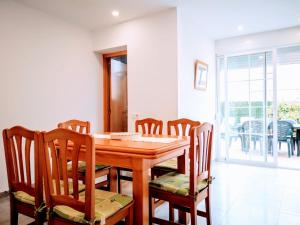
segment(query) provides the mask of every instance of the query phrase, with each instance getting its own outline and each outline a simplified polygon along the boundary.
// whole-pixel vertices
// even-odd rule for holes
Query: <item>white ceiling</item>
[[[209,36],[215,39],[219,39],[227,37],[278,29],[300,25],[300,0],[14,0],[16,1],[56,16],[91,30],[137,18],[170,8],[175,7],[181,4],[188,10],[193,19],[197,21],[198,26]],[[111,15],[111,11],[115,9],[120,11],[120,15],[117,19]],[[237,25],[242,25],[244,29],[242,32],[237,30]]]
[[[187,0],[189,3],[187,7],[192,16],[197,22],[199,28],[203,28],[206,33],[211,37],[215,39],[219,39],[229,37],[278,29],[296,26],[300,25],[300,0]],[[240,24],[244,27],[244,31],[238,31],[237,28]]]
[[[175,7],[177,0],[14,0],[18,2],[56,16],[91,30],[118,23],[140,17],[160,11],[165,10],[171,7]],[[113,17],[111,13],[114,10],[118,10],[120,13],[119,17]]]

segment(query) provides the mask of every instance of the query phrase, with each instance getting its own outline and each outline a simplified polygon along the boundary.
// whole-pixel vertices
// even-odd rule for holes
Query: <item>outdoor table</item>
[[[300,124],[293,124],[293,129],[296,134],[296,138],[297,152],[297,156],[300,156]]]

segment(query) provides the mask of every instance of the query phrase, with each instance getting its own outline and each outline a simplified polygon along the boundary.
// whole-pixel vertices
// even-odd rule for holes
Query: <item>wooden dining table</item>
[[[149,225],[149,198],[148,194],[149,190],[148,184],[149,180],[149,170],[155,165],[169,159],[177,157],[178,161],[178,171],[182,173],[186,173],[186,163],[188,156],[188,150],[190,145],[188,137],[182,137],[151,135],[143,137],[151,137],[151,142],[131,140],[111,140],[113,139],[95,137],[96,159],[96,164],[102,164],[131,169],[133,178],[133,188],[134,210],[134,224],[139,225]],[[117,173],[115,172],[111,178],[111,191],[117,191]],[[170,138],[174,138],[171,142]],[[165,142],[168,138],[169,142]]]

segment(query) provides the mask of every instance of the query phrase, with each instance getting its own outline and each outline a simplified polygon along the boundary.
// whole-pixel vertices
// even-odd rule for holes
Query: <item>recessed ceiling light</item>
[[[244,29],[245,28],[241,25],[240,24],[237,28],[238,31],[243,31]]]
[[[114,11],[113,9],[112,14],[114,17],[118,17],[119,15],[119,11],[115,10]]]

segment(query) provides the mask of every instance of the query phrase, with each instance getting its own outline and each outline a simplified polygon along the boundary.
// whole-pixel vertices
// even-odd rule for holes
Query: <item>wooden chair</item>
[[[173,121],[168,121],[167,126],[167,131],[168,135],[185,136],[190,136],[191,134],[191,128],[197,126],[201,124],[199,121],[194,121],[189,119],[183,118],[182,119],[172,120]],[[168,160],[155,166],[151,169],[151,179],[155,179],[154,178],[165,174],[170,172],[174,172],[177,171],[177,158],[173,158],[175,159]]]
[[[9,188],[10,204],[10,212],[11,224],[14,225],[18,224],[18,214],[20,213],[35,219],[35,224],[42,224],[46,219],[46,210],[43,198],[42,172],[41,170],[39,149],[38,132],[31,131],[20,126],[16,126],[9,129],[3,130],[3,136],[5,155],[7,170]],[[31,166],[34,165],[34,174],[31,167]],[[32,177],[33,173],[35,177]]]
[[[90,132],[90,122],[88,121],[82,121],[74,119],[68,121],[62,122],[58,124],[58,128],[70,129],[71,130],[81,133],[89,134]],[[95,177],[98,178],[106,176],[106,179],[96,184],[96,188],[101,188],[106,186],[106,189],[109,190],[110,186],[110,166],[102,165],[101,166],[100,164],[95,166]],[[86,170],[86,166],[84,162],[81,161],[79,165],[78,172],[78,179],[85,183]],[[72,165],[70,162],[68,165],[69,176],[72,177],[72,172],[71,174],[72,167],[71,169]]]
[[[94,140],[92,136],[86,134],[82,134],[66,129],[59,128],[52,131],[40,133],[39,138],[41,145],[41,151],[44,163],[44,170],[46,197],[46,202],[49,209],[49,224],[101,224],[112,225],[125,218],[126,225],[133,224],[133,201],[131,197],[126,196],[111,192],[95,189],[95,151]],[[80,156],[86,163],[85,192],[79,192],[78,166]],[[72,179],[68,176],[68,172],[67,168],[68,160],[72,160]],[[59,187],[62,182],[63,188]]]
[[[63,128],[68,129],[81,133],[89,134],[90,132],[90,122],[88,121],[82,121],[74,119],[59,123],[58,126],[59,128]]]
[[[152,198],[168,201],[172,207],[169,217],[169,221],[154,217],[152,213],[152,204],[149,205],[150,220],[150,224],[154,223],[159,224],[170,224],[174,225],[179,224],[174,222],[174,212],[173,207],[181,211],[190,213],[191,217],[191,225],[197,225],[197,215],[207,218],[207,224],[211,225],[210,212],[210,184],[212,179],[210,175],[211,155],[213,131],[213,126],[208,123],[203,123],[202,125],[191,128],[190,168],[190,172],[189,175],[182,174],[175,172],[171,172],[157,178],[149,183],[149,193],[150,203],[152,202]],[[197,205],[203,200],[205,200],[206,211],[204,212],[197,210]]]
[[[163,122],[162,120],[158,120],[151,118],[145,118],[147,119],[137,120],[136,119],[135,126],[135,131],[138,132],[139,132],[139,127],[143,128],[142,129],[142,134],[159,135],[163,134],[162,133],[163,126]]]
[[[200,122],[191,120],[190,119],[182,118],[183,119],[171,120],[173,121],[168,121],[167,126],[167,131],[168,135],[185,136],[190,136],[191,134],[191,128],[200,125]],[[178,168],[177,163],[177,158],[173,158],[173,159],[168,160],[159,164],[155,166],[151,169],[151,178],[152,180],[156,178],[157,177],[161,176],[170,172],[176,172]],[[153,210],[157,207],[164,203],[164,201],[160,200],[153,200]]]
[[[162,133],[163,126],[163,122],[162,120],[158,120],[151,118],[145,118],[147,119],[137,120],[135,122],[135,132],[139,132],[140,130],[139,128],[141,127],[142,134],[157,135],[161,135]],[[124,175],[122,175],[122,171],[131,172],[133,172],[129,169],[123,168],[119,168],[117,169],[118,177],[118,189],[121,194],[121,180],[133,181],[132,180],[132,176]]]

